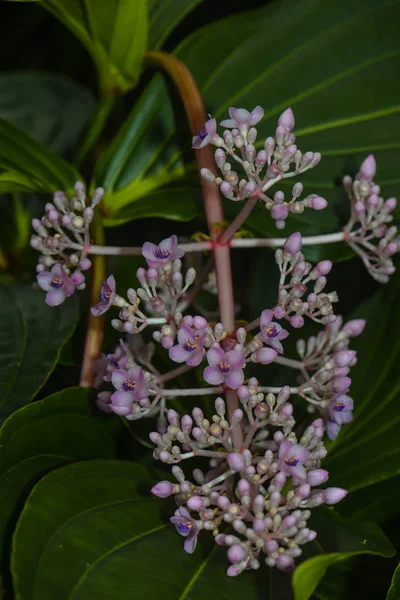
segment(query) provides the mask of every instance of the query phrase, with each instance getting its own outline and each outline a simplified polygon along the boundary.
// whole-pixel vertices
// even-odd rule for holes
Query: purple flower
[[[197,542],[197,538],[199,531],[195,520],[191,518],[190,514],[186,508],[181,506],[175,511],[174,516],[169,519],[175,526],[179,534],[185,538],[184,549],[187,553],[192,554],[196,548]]]
[[[104,391],[99,393],[96,400],[96,404],[97,406],[102,412],[111,413],[113,412],[111,408],[110,408],[112,393],[108,391]]]
[[[328,407],[329,416],[326,423],[326,426],[328,437],[332,440],[336,439],[342,425],[351,421],[353,417],[352,413],[353,407],[353,401],[351,397],[341,394],[337,394],[332,399]]]
[[[261,315],[260,324],[260,336],[264,343],[268,344],[270,346],[279,353],[283,353],[283,347],[280,341],[284,339],[289,335],[288,331],[284,329],[277,323],[272,321],[273,315],[273,310],[264,310]]]
[[[50,306],[59,306],[65,299],[73,294],[75,287],[62,265],[56,263],[52,268],[50,272],[44,271],[37,276],[37,280],[40,287],[47,292],[45,301]]]
[[[292,476],[298,480],[306,480],[306,470],[303,464],[310,456],[310,452],[300,444],[292,444],[290,441],[286,440],[280,444],[279,450],[280,470],[287,475]]]
[[[225,353],[223,349],[218,346],[213,346],[207,353],[207,359],[210,366],[206,367],[203,373],[204,380],[208,383],[215,385],[225,383],[230,388],[236,390],[241,386],[244,380],[244,374],[242,369],[245,365],[245,360],[244,353],[240,350],[232,350]]]
[[[221,122],[221,126],[228,128],[234,128],[245,129],[250,126],[250,127],[255,125],[264,117],[264,111],[261,106],[257,106],[250,112],[245,109],[241,108],[237,108],[233,107],[229,108],[229,115],[231,118]]]
[[[213,142],[217,136],[216,129],[217,125],[216,124],[216,120],[213,118],[207,121],[204,126],[205,130],[206,131],[200,130],[198,134],[192,138],[192,148],[197,149],[202,148],[208,144]]]
[[[110,408],[118,415],[123,416],[130,414],[133,403],[148,397],[148,390],[143,371],[140,367],[131,367],[128,371],[117,369],[112,373],[112,383],[117,391],[112,395]]]
[[[115,279],[113,275],[110,275],[107,279],[107,281],[101,281],[101,287],[99,295],[100,298],[100,302],[91,308],[91,313],[95,316],[99,316],[105,313],[113,304],[116,295],[115,284]]]
[[[174,361],[179,363],[184,362],[190,366],[197,366],[201,363],[203,356],[203,347],[204,331],[193,331],[190,327],[183,325],[178,332],[178,340],[179,344],[172,347],[169,351],[169,357]]]
[[[145,258],[149,267],[152,268],[160,268],[172,262],[173,260],[181,258],[185,253],[177,247],[177,239],[176,235],[174,235],[161,241],[158,246],[152,243],[148,242],[145,243],[142,248],[142,254]]]
[[[104,377],[104,381],[109,382],[111,381],[112,373],[117,369],[128,370],[128,363],[127,354],[128,350],[127,346],[123,340],[120,340],[120,345],[116,348],[115,353],[108,354],[106,357],[107,361],[107,371]]]

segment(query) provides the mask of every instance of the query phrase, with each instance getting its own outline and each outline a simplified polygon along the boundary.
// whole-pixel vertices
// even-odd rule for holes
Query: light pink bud
[[[49,211],[47,215],[49,219],[52,223],[59,221],[60,216],[58,212],[54,209],[53,209]]]
[[[162,462],[167,463],[169,462],[171,458],[171,454],[167,451],[164,451],[164,450],[160,452],[159,457]]]
[[[249,394],[248,388],[245,386],[241,386],[237,391],[238,397],[242,400],[244,400],[248,398]]]
[[[197,427],[194,427],[192,431],[192,434],[195,439],[200,440],[204,437],[204,434],[201,428]]]
[[[268,159],[268,156],[266,151],[264,150],[258,151],[256,161],[258,165],[262,165],[266,163]]]
[[[286,314],[286,309],[280,306],[277,306],[274,310],[274,317],[277,319],[282,319]]]
[[[167,418],[170,424],[177,425],[179,421],[179,417],[178,413],[174,410],[173,409],[169,409],[167,412]]]
[[[241,573],[241,569],[236,565],[231,565],[227,570],[227,572],[226,572],[229,577],[233,577],[238,575]]]
[[[156,269],[154,268],[149,268],[147,272],[147,276],[150,282],[151,281],[156,281],[158,278],[158,273]]]
[[[271,553],[275,552],[278,549],[279,545],[277,541],[275,540],[271,540],[267,542],[266,542],[265,546],[268,552]]]
[[[343,332],[347,334],[350,337],[356,337],[360,335],[363,331],[367,322],[363,319],[354,319],[345,324],[343,328]]]
[[[174,494],[175,489],[175,485],[168,481],[165,480],[158,483],[151,489],[151,493],[152,493],[156,496],[162,498],[166,498]]]
[[[295,124],[295,120],[293,112],[291,108],[288,108],[283,112],[279,118],[278,123],[279,126],[283,126],[284,127],[289,131],[291,132],[294,128]]]
[[[369,181],[373,180],[376,174],[376,162],[373,154],[370,154],[363,162],[360,168],[359,174],[361,178],[365,179]]]
[[[252,524],[253,528],[256,533],[262,533],[265,529],[265,524],[263,520],[261,519],[254,519]]]
[[[323,497],[323,501],[325,504],[332,505],[337,503],[341,501],[348,493],[347,491],[341,488],[331,487],[333,488],[328,488],[324,490],[322,495]]]
[[[379,199],[377,194],[372,194],[368,197],[367,201],[367,205],[370,207],[375,208],[379,205]]]
[[[293,558],[285,554],[281,554],[283,555],[279,555],[276,561],[276,566],[281,570],[284,572],[289,573],[294,570],[294,563]]]
[[[219,507],[223,510],[227,510],[230,505],[230,503],[229,499],[225,496],[220,496],[217,502]]]
[[[181,420],[181,426],[182,430],[184,433],[188,433],[191,429],[193,424],[193,422],[190,416],[188,415],[184,415]]]
[[[312,208],[315,210],[320,210],[325,209],[328,204],[328,202],[323,197],[317,196],[313,198],[312,198],[310,203]]]
[[[250,485],[248,481],[244,479],[240,479],[237,485],[237,489],[240,495],[242,496],[248,494],[250,490]]]
[[[187,500],[187,506],[192,510],[197,510],[195,511],[201,510],[204,506],[204,500],[202,497],[198,496],[193,496]]]
[[[285,253],[293,256],[295,255],[301,250],[302,246],[302,238],[300,232],[295,232],[297,233],[294,233],[289,236],[284,244],[284,251]]]
[[[304,499],[308,497],[310,493],[311,489],[309,484],[305,483],[306,484],[302,484],[297,490],[297,496]]]
[[[243,419],[243,412],[241,409],[237,409],[233,411],[232,416],[232,421],[238,423]]]
[[[91,259],[85,258],[79,262],[80,269],[84,271],[90,269],[92,264],[90,260]]]
[[[300,328],[304,326],[304,320],[302,316],[300,315],[296,315],[290,318],[290,323],[293,328]]]
[[[94,214],[94,212],[92,208],[90,207],[88,207],[84,210],[83,214],[85,221],[90,222],[92,221]]]
[[[174,344],[174,341],[172,337],[170,336],[164,336],[161,341],[161,345],[166,349],[170,349]]]
[[[316,270],[320,276],[324,276],[328,274],[331,270],[332,268],[332,262],[329,260],[325,260],[320,262],[316,265]]]
[[[227,458],[227,461],[230,468],[234,471],[238,472],[246,468],[246,463],[245,459],[241,454],[237,453],[230,453]]]
[[[352,350],[342,350],[336,353],[335,353],[333,357],[333,361],[336,367],[346,367],[350,365],[353,361],[356,356],[356,351]]]
[[[308,472],[306,478],[307,483],[311,486],[316,486],[320,485],[326,481],[328,479],[329,475],[328,471],[327,471],[323,469],[315,469],[313,470]]]
[[[256,358],[256,362],[258,362],[265,365],[265,364],[269,364],[274,361],[278,353],[274,350],[271,348],[262,348],[255,353]]]
[[[348,377],[337,377],[332,380],[332,387],[335,392],[342,392],[344,393],[348,391],[350,387],[351,383],[351,379]]]
[[[314,157],[314,153],[312,152],[306,152],[303,156],[301,160],[301,167],[304,168],[310,165]]]
[[[85,276],[79,271],[75,271],[71,276],[70,278],[74,284],[75,286],[79,286],[83,284],[85,281]]]
[[[275,220],[283,220],[287,218],[288,214],[288,210],[285,204],[276,204],[272,207],[271,212],[271,217]]]
[[[265,504],[265,497],[260,494],[255,497],[253,503],[253,509],[255,513],[263,512]]]
[[[390,212],[394,210],[397,204],[397,199],[393,197],[388,199],[384,202],[384,206],[386,210]]]
[[[274,179],[280,175],[282,171],[280,166],[278,164],[274,163],[268,167],[266,174],[268,178],[273,179]]]
[[[275,223],[276,228],[280,230],[283,230],[285,227],[285,221],[283,220],[276,220]]]
[[[218,534],[215,538],[215,543],[216,541],[217,545],[224,546],[225,544],[225,537],[227,537],[223,534]]]
[[[225,197],[230,198],[232,197],[233,193],[232,186],[227,182],[225,181],[221,183],[220,188],[221,192],[223,193]]]
[[[394,255],[398,250],[398,245],[396,242],[392,241],[386,247],[386,253],[390,256]]]
[[[197,316],[193,317],[193,322],[194,326],[197,330],[204,329],[207,327],[207,322],[205,318],[201,316]]]
[[[215,151],[214,158],[215,156],[215,161],[218,167],[221,168],[222,168],[226,161],[226,156],[224,151],[220,148],[219,148]]]
[[[278,404],[283,403],[281,402],[286,402],[290,396],[290,387],[288,386],[284,386],[280,391],[278,394],[277,399]]]
[[[291,404],[290,403],[286,403],[280,408],[280,412],[284,417],[289,418],[293,413],[293,408]]]
[[[357,201],[354,206],[354,212],[355,212],[357,216],[361,216],[365,213],[365,209],[366,210],[364,205],[361,201]]]

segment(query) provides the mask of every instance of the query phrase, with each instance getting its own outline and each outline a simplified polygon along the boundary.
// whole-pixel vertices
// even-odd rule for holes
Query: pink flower
[[[326,426],[328,437],[332,440],[336,439],[343,424],[351,422],[353,417],[352,413],[353,407],[353,399],[347,395],[337,394],[332,399],[328,406],[329,418],[327,419]]]
[[[103,391],[105,392],[100,392],[97,397],[96,402],[97,407],[103,412],[107,413],[111,413],[113,412],[111,408],[110,408],[112,393],[108,391]]]
[[[145,258],[147,263],[150,268],[160,268],[172,262],[173,260],[181,258],[185,253],[177,247],[177,239],[176,235],[174,235],[161,241],[158,246],[150,242],[145,243],[142,248],[142,254]]]
[[[175,526],[179,534],[185,538],[184,549],[187,553],[192,554],[196,548],[197,542],[197,538],[199,531],[195,520],[191,518],[190,514],[185,507],[181,506],[175,511],[174,516],[169,519]]]
[[[131,367],[128,371],[117,369],[112,374],[112,383],[118,391],[112,394],[110,407],[112,411],[121,416],[125,416],[131,413],[132,404],[148,397],[148,390],[143,371],[140,367]]]
[[[306,470],[303,464],[310,456],[310,452],[300,444],[292,444],[290,441],[286,440],[281,443],[279,448],[280,470],[287,475],[293,477],[298,480],[306,480]]]
[[[208,144],[213,143],[213,142],[217,136],[216,129],[216,120],[213,118],[207,121],[204,126],[205,132],[202,130],[199,131],[198,135],[192,138],[192,148],[197,149],[202,148]]]
[[[73,294],[75,290],[75,286],[67,274],[63,266],[59,264],[55,264],[52,268],[50,272],[44,271],[37,276],[37,280],[40,287],[47,292],[45,301],[50,306],[59,306],[65,299]]]
[[[229,115],[231,118],[221,122],[221,126],[228,128],[236,128],[241,129],[246,128],[253,126],[259,122],[263,118],[264,114],[264,110],[259,105],[250,112],[245,109],[241,108],[237,108],[233,107],[229,108]]]
[[[261,315],[260,324],[260,336],[264,343],[268,344],[270,346],[279,353],[283,353],[283,348],[280,340],[285,339],[289,335],[288,331],[284,329],[277,323],[272,321],[273,315],[273,310],[264,310]]]
[[[244,380],[244,374],[242,369],[245,365],[245,359],[243,351],[239,350],[232,350],[225,353],[223,349],[218,346],[213,346],[207,353],[207,359],[210,366],[206,367],[203,373],[204,380],[213,385],[218,385],[224,383],[230,388],[236,390],[241,386]]]
[[[100,299],[100,302],[91,308],[91,313],[95,316],[99,316],[105,313],[113,304],[116,294],[116,290],[115,279],[113,275],[110,275],[107,279],[107,281],[101,281],[101,287],[99,295]]]
[[[183,325],[178,332],[178,340],[179,344],[172,347],[169,351],[169,357],[174,361],[179,363],[184,362],[190,366],[197,366],[202,362],[204,350],[203,347],[204,331],[193,331],[190,327]]]

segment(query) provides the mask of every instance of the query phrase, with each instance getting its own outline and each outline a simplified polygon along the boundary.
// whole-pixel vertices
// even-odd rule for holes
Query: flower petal
[[[142,247],[142,255],[146,258],[155,258],[155,253],[157,249],[156,245],[150,242],[145,242],[145,243]]]
[[[47,292],[45,302],[50,306],[57,306],[61,304],[65,299],[65,296],[63,288],[58,288],[60,289],[51,289]]]
[[[237,125],[236,121],[235,121],[231,119],[227,119],[220,122],[220,124],[221,126],[227,128],[235,128]]]
[[[210,348],[207,353],[207,359],[210,365],[214,366],[219,365],[219,363],[224,361],[225,357],[225,353],[222,349],[222,348],[216,346]]]
[[[117,369],[113,371],[111,381],[112,379],[112,383],[117,390],[122,391],[124,390],[123,385],[128,375],[126,371],[118,369]]]
[[[172,361],[179,363],[185,362],[191,357],[191,353],[183,348],[179,345],[175,345],[169,349],[169,356]]]
[[[273,317],[273,311],[269,309],[265,309],[261,314],[260,321],[260,329],[263,330],[263,329],[268,327]]]
[[[118,391],[111,396],[111,404],[113,408],[118,407],[118,408],[122,407],[129,408],[126,414],[130,411],[134,400],[132,392]]]
[[[223,383],[225,379],[223,374],[221,372],[218,367],[214,366],[209,366],[204,369],[203,376],[204,380],[208,383],[214,385],[218,385]]]
[[[52,277],[51,273],[45,271],[37,275],[37,281],[39,285],[43,290],[47,292],[50,289],[51,285]]]
[[[235,350],[231,350],[226,353],[225,361],[234,369],[241,369],[244,367],[245,363],[244,353],[241,351]]]
[[[251,111],[250,116],[249,126],[253,126],[256,124],[262,119],[264,115],[264,111],[262,107],[261,106],[257,106]]]
[[[197,535],[193,536],[188,536],[185,540],[184,545],[184,549],[187,553],[192,554],[195,550],[197,543]]]
[[[228,387],[234,390],[237,390],[242,384],[244,380],[244,374],[242,370],[240,369],[237,369],[230,371],[226,378],[226,383]]]

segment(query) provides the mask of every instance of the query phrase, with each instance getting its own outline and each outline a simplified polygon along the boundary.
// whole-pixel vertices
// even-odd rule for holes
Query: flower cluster
[[[333,322],[336,318],[333,314],[332,303],[338,300],[336,292],[327,293],[323,292],[327,282],[326,276],[332,268],[332,263],[328,260],[321,261],[313,268],[311,264],[306,262],[301,252],[302,240],[300,233],[294,233],[286,240],[283,250],[279,249],[274,254],[281,273],[277,306],[273,312],[277,319],[288,318],[292,327],[299,328],[304,325],[304,315],[313,320],[324,324]],[[313,291],[307,295],[306,300],[302,300],[307,291],[307,284],[313,282]],[[286,284],[286,278],[290,274],[290,280]]]
[[[345,238],[349,245],[362,259],[364,264],[374,279],[381,283],[386,283],[395,270],[391,257],[400,250],[400,239],[397,235],[397,227],[388,225],[394,220],[392,213],[397,204],[396,198],[383,199],[380,195],[380,187],[373,182],[376,172],[376,163],[374,157],[371,153],[364,161],[353,182],[350,176],[344,176],[343,184],[351,203],[351,217],[345,228]]]
[[[218,185],[223,195],[233,201],[241,201],[248,198],[256,198],[265,203],[266,209],[270,211],[278,229],[283,229],[289,213],[300,214],[307,208],[321,210],[327,206],[327,200],[313,193],[300,201],[303,190],[302,183],[295,183],[290,196],[286,201],[283,191],[277,191],[272,199],[266,195],[267,190],[280,181],[301,174],[317,165],[321,158],[320,153],[307,152],[303,154],[296,146],[293,132],[295,121],[293,111],[289,108],[280,116],[275,138],[269,137],[265,140],[264,149],[257,152],[255,146],[258,131],[254,126],[263,118],[264,112],[259,105],[250,112],[242,108],[229,108],[230,119],[222,121],[220,126],[225,127],[221,137],[217,132],[216,119],[211,119],[205,123],[205,132],[201,131],[193,139],[193,148],[199,149],[208,144],[216,145],[215,161],[221,175],[217,177],[208,169],[202,169],[201,174],[204,178]],[[241,167],[241,174],[232,168],[232,164],[227,159],[227,155]]]
[[[262,560],[269,566],[275,566],[288,573],[294,569],[294,559],[301,555],[303,545],[315,538],[317,533],[306,526],[312,508],[324,504],[336,504],[348,493],[340,488],[319,488],[328,478],[328,472],[320,467],[320,461],[327,453],[322,441],[323,431],[322,419],[317,419],[306,428],[299,439],[294,432],[293,406],[287,401],[290,393],[288,388],[282,388],[278,394],[258,394],[255,403],[241,393],[243,410],[238,408],[229,418],[226,414],[226,406],[221,397],[215,400],[215,413],[209,422],[200,408],[194,408],[191,415],[179,416],[175,410],[169,410],[167,414],[169,425],[164,435],[154,431],[150,436],[157,447],[154,453],[155,458],[173,466],[172,471],[177,483],[165,480],[155,485],[152,490],[153,494],[162,498],[174,495],[179,508],[170,520],[185,539],[184,548],[188,553],[194,552],[199,532],[210,531],[214,534],[216,543],[228,547],[228,559],[232,563],[226,572],[230,576],[236,576],[246,569],[258,569]],[[210,470],[206,474],[198,468],[193,471],[193,481],[187,480],[183,471],[177,464],[193,456],[202,456],[210,458]],[[232,430],[241,426],[245,440],[239,450],[232,445]],[[232,527],[232,533],[225,533],[228,525]]]
[[[91,203],[87,205],[85,186],[78,181],[75,185],[75,195],[70,201],[64,192],[58,191],[53,195],[53,203],[47,203],[45,207],[45,215],[40,219],[34,218],[31,223],[36,233],[31,238],[31,246],[41,253],[36,269],[38,274],[37,281],[40,287],[46,292],[46,303],[53,307],[59,305],[76,290],[85,289],[85,277],[83,272],[91,268],[91,262],[87,256],[90,242],[89,227],[94,215],[94,208],[102,199],[104,192],[102,188],[96,189],[91,199]]]

